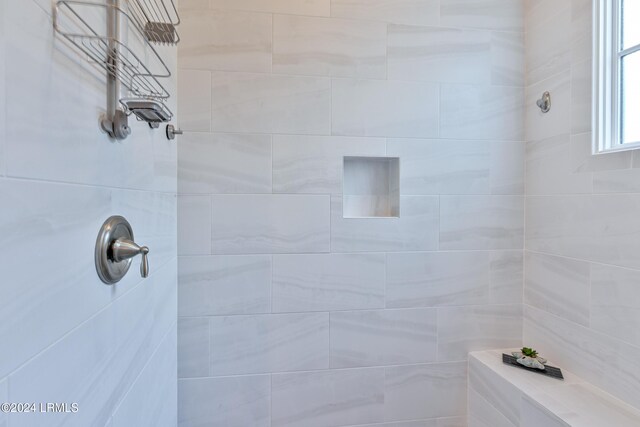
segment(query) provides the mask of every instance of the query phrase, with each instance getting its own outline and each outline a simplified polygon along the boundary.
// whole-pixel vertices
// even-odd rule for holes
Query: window
[[[594,0],[594,136],[594,153],[640,148],[640,0]]]

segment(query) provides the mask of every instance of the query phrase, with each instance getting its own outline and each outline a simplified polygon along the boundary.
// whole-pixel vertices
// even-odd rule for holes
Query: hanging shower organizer
[[[171,76],[171,71],[154,45],[175,45],[180,41],[176,28],[181,23],[173,0],[105,0],[101,3],[84,0],[57,0],[55,9],[54,29],[92,64],[105,70],[107,78],[107,111],[101,122],[101,126],[111,137],[121,140],[126,138],[131,132],[127,117],[134,114],[138,120],[145,121],[153,128],[170,121],[173,115],[165,103],[170,96],[162,82]],[[128,94],[121,98],[121,86]]]

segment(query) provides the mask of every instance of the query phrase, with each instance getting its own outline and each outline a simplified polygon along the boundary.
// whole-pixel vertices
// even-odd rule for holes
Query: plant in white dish
[[[539,357],[537,352],[534,348],[523,347],[520,351],[512,352],[512,354],[517,360],[517,362],[526,367],[536,369],[545,370],[545,366],[544,366],[547,362],[547,360],[541,357]]]

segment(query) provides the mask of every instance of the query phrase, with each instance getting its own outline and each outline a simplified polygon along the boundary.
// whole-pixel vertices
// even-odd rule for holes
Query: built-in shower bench
[[[563,369],[565,380],[562,381],[503,364],[501,355],[510,351],[491,350],[469,353],[469,386],[468,390],[469,420],[469,427],[614,427],[640,427],[640,412],[627,404]]]

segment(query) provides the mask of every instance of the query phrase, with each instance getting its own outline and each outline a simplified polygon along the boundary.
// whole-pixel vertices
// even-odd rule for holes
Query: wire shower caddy
[[[171,69],[152,44],[175,45],[180,41],[176,28],[180,21],[174,0],[121,0],[106,0],[102,2],[93,2],[85,0],[57,0],[54,11],[54,29],[92,64],[105,70],[107,78],[107,112],[100,125],[112,138],[125,139],[131,132],[128,123],[128,116],[133,114],[140,120],[146,121],[154,129],[161,123],[170,121],[173,115],[164,102],[171,96],[162,82],[171,76]],[[120,97],[120,85],[128,91],[127,97]]]

